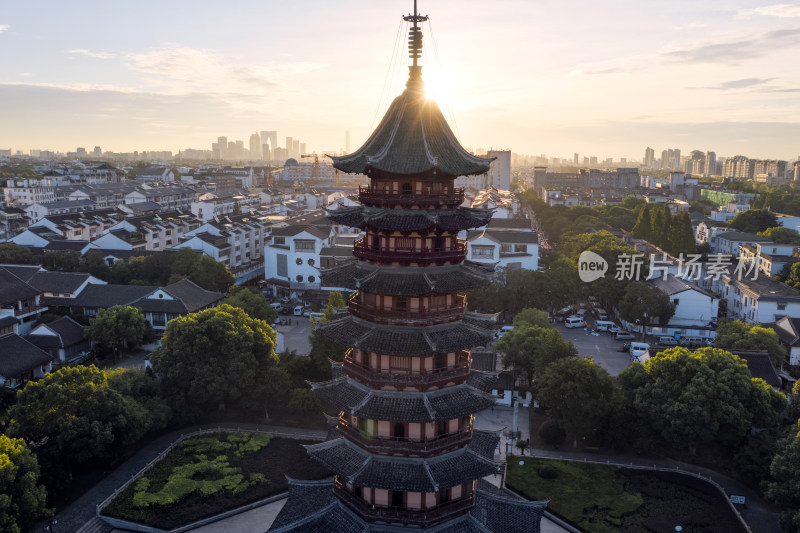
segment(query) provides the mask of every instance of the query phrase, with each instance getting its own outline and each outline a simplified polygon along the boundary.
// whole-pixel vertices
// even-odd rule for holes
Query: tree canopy
[[[751,209],[737,214],[729,223],[730,227],[736,230],[744,232],[753,233],[763,232],[770,228],[778,226],[777,219],[775,214],[765,209]]]
[[[780,343],[777,333],[772,329],[735,320],[720,319],[714,344],[715,347],[730,350],[767,350],[773,365],[779,367],[787,355],[785,347]]]
[[[18,394],[18,403],[10,409],[9,435],[23,438],[27,442],[36,443],[34,450],[47,466],[46,472],[50,475],[63,465],[82,464],[92,460],[106,460],[122,446],[135,442],[146,432],[163,426],[168,416],[163,404],[153,411],[155,403],[141,404],[134,395],[115,389],[114,381],[120,384],[125,380],[120,376],[111,381],[108,374],[92,365],[62,368],[48,374],[37,382],[29,382]],[[120,375],[127,371],[119,371]]]
[[[274,350],[276,339],[274,330],[264,321],[252,318],[240,308],[224,304],[217,307],[180,317],[169,322],[161,344],[151,355],[152,368],[161,378],[168,396],[175,406],[185,406],[187,416],[192,417],[210,409],[216,409],[221,404],[233,404],[253,409],[261,407],[278,392],[271,389],[270,373],[278,367],[279,359]]]
[[[24,440],[12,438],[0,434],[0,530],[9,533],[24,533],[32,529],[36,521],[50,516],[51,512],[46,506],[46,490],[44,486],[39,484],[40,468],[36,457],[28,448]]]
[[[151,333],[151,327],[139,308],[118,305],[110,308],[99,310],[96,317],[92,318],[84,331],[87,338],[98,341],[108,346],[116,348],[132,347],[145,341]]]
[[[800,233],[793,229],[780,226],[771,227],[757,234],[769,239],[776,244],[791,244],[800,245]]]
[[[779,441],[777,451],[770,466],[770,473],[774,481],[767,483],[766,494],[767,498],[780,506],[784,511],[781,516],[780,524],[783,530],[788,533],[800,533],[800,492],[798,488],[800,484],[800,421],[791,428],[788,435]]]
[[[572,342],[566,342],[557,330],[550,326],[544,327],[521,323],[502,337],[497,345],[497,351],[503,354],[502,363],[505,368],[513,367],[515,373],[531,380],[549,364],[561,358],[573,357],[578,353]]]
[[[663,326],[667,324],[674,314],[675,306],[670,300],[668,295],[650,284],[643,282],[632,282],[627,287],[618,307],[621,317],[628,322],[635,324],[647,324],[655,322]]]
[[[518,327],[524,324],[546,328],[551,326],[548,315],[546,312],[533,308],[527,308],[520,311],[516,316],[514,320],[514,327]]]
[[[785,397],[771,389],[763,380],[752,378],[745,361],[721,349],[705,348],[692,352],[684,348],[674,348],[660,353],[641,364],[635,364],[625,369],[619,376],[621,385],[642,419],[649,421],[653,429],[672,446],[688,448],[692,453],[699,445],[715,440],[727,446],[736,446],[755,423],[761,428],[776,424],[785,405]]]
[[[590,436],[601,427],[602,421],[614,405],[615,386],[608,372],[589,358],[568,357],[557,360],[548,365],[536,378],[534,385],[534,393],[541,406],[547,409],[548,415],[569,433],[578,437]]]
[[[250,288],[237,286],[232,288],[228,296],[224,299],[222,303],[243,309],[251,318],[263,320],[269,324],[272,324],[278,316],[277,310],[268,304],[266,300],[262,294]]]

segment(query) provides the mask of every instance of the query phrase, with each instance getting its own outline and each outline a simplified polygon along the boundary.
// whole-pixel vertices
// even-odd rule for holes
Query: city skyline
[[[0,98],[6,104],[0,134],[0,148],[74,151],[77,145],[115,151],[210,149],[210,140],[222,135],[246,141],[255,131],[274,130],[305,140],[310,151],[343,150],[349,130],[352,148],[361,145],[404,81],[405,67],[391,61],[393,52],[404,58],[404,31],[395,12],[410,10],[408,1],[377,5],[353,0],[346,9],[315,1],[300,4],[239,3],[236,10],[221,13],[209,3],[113,5],[89,1],[76,6],[53,4],[46,12],[27,5],[9,5],[0,18]],[[572,152],[641,161],[644,147],[713,150],[722,158],[742,154],[754,158],[795,160],[798,152],[800,75],[789,68],[800,44],[800,4],[734,3],[638,5],[616,2],[610,5],[501,2],[486,10],[483,3],[444,1],[420,4],[420,11],[431,16],[433,31],[427,25],[423,76],[465,147],[507,147],[518,153],[569,157]],[[400,33],[399,42],[388,36]]]

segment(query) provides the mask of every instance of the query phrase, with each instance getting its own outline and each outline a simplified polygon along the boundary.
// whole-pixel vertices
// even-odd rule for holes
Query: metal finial
[[[418,60],[421,56],[422,44],[422,33],[418,23],[423,22],[428,20],[428,16],[419,15],[417,8],[417,1],[414,0],[414,13],[403,17],[404,21],[413,22],[413,25],[409,31],[409,39],[408,43],[409,51],[409,55],[412,60],[412,65],[414,68],[418,67]]]

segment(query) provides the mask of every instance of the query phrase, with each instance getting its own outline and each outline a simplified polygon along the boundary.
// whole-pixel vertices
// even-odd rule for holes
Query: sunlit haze
[[[412,0],[378,2],[364,0],[283,2],[246,0],[234,3],[143,0],[139,2],[6,2],[0,12],[0,149],[74,151],[77,146],[115,151],[209,149],[217,136],[246,140],[255,131],[271,130],[303,140],[310,151],[327,152],[345,149],[345,131],[350,130],[352,150],[363,142],[394,96],[402,90],[407,77],[406,33],[400,16],[412,10]],[[621,1],[603,2],[420,0],[420,12],[430,16],[431,25],[424,24],[423,78],[464,146],[474,148],[508,148],[518,153],[572,158],[572,153],[641,160],[645,147],[713,150],[718,154],[795,160],[800,152],[800,71],[796,68],[800,47],[800,4],[766,4],[744,1]]]

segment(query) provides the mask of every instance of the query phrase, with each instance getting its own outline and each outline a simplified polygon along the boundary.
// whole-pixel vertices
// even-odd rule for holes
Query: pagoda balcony
[[[421,440],[416,440],[408,438],[386,437],[371,435],[350,424],[344,417],[339,416],[337,428],[342,435],[352,442],[372,453],[384,455],[395,455],[413,457],[428,457],[456,449],[462,448],[470,443],[472,439],[472,431],[473,423],[471,418],[467,427],[456,433],[442,435]]]
[[[379,264],[388,264],[399,263],[403,265],[416,264],[421,265],[459,263],[465,259],[467,247],[465,240],[458,239],[456,245],[453,249],[445,250],[425,247],[420,249],[396,249],[374,248],[366,245],[365,238],[361,237],[354,242],[354,256],[359,259]]]
[[[441,504],[434,508],[424,509],[413,509],[404,507],[382,506],[369,503],[348,491],[347,486],[337,477],[335,483],[336,490],[334,491],[343,502],[365,520],[371,522],[399,523],[424,528],[465,513],[472,509],[474,502],[474,493],[470,492],[460,499]]]
[[[352,357],[352,348],[345,353],[345,363],[342,368],[346,374],[373,388],[379,389],[388,386],[399,388],[408,386],[417,387],[425,389],[442,386],[452,382],[459,383],[465,381],[469,374],[471,361],[470,355],[466,352],[457,359],[456,365],[432,370],[418,371],[393,369],[379,370],[371,368],[355,361]]]
[[[452,192],[444,193],[438,193],[401,194],[385,192],[365,186],[359,186],[359,199],[362,204],[371,207],[386,207],[390,208],[398,206],[405,208],[417,206],[422,207],[433,206],[445,208],[455,208],[461,205],[464,200],[464,188],[454,188]]]
[[[455,295],[455,302],[445,306],[403,310],[393,309],[386,309],[369,305],[361,301],[361,295],[359,291],[349,297],[349,307],[351,314],[374,323],[401,325],[431,325],[455,321],[462,318],[466,307],[466,295]]]

